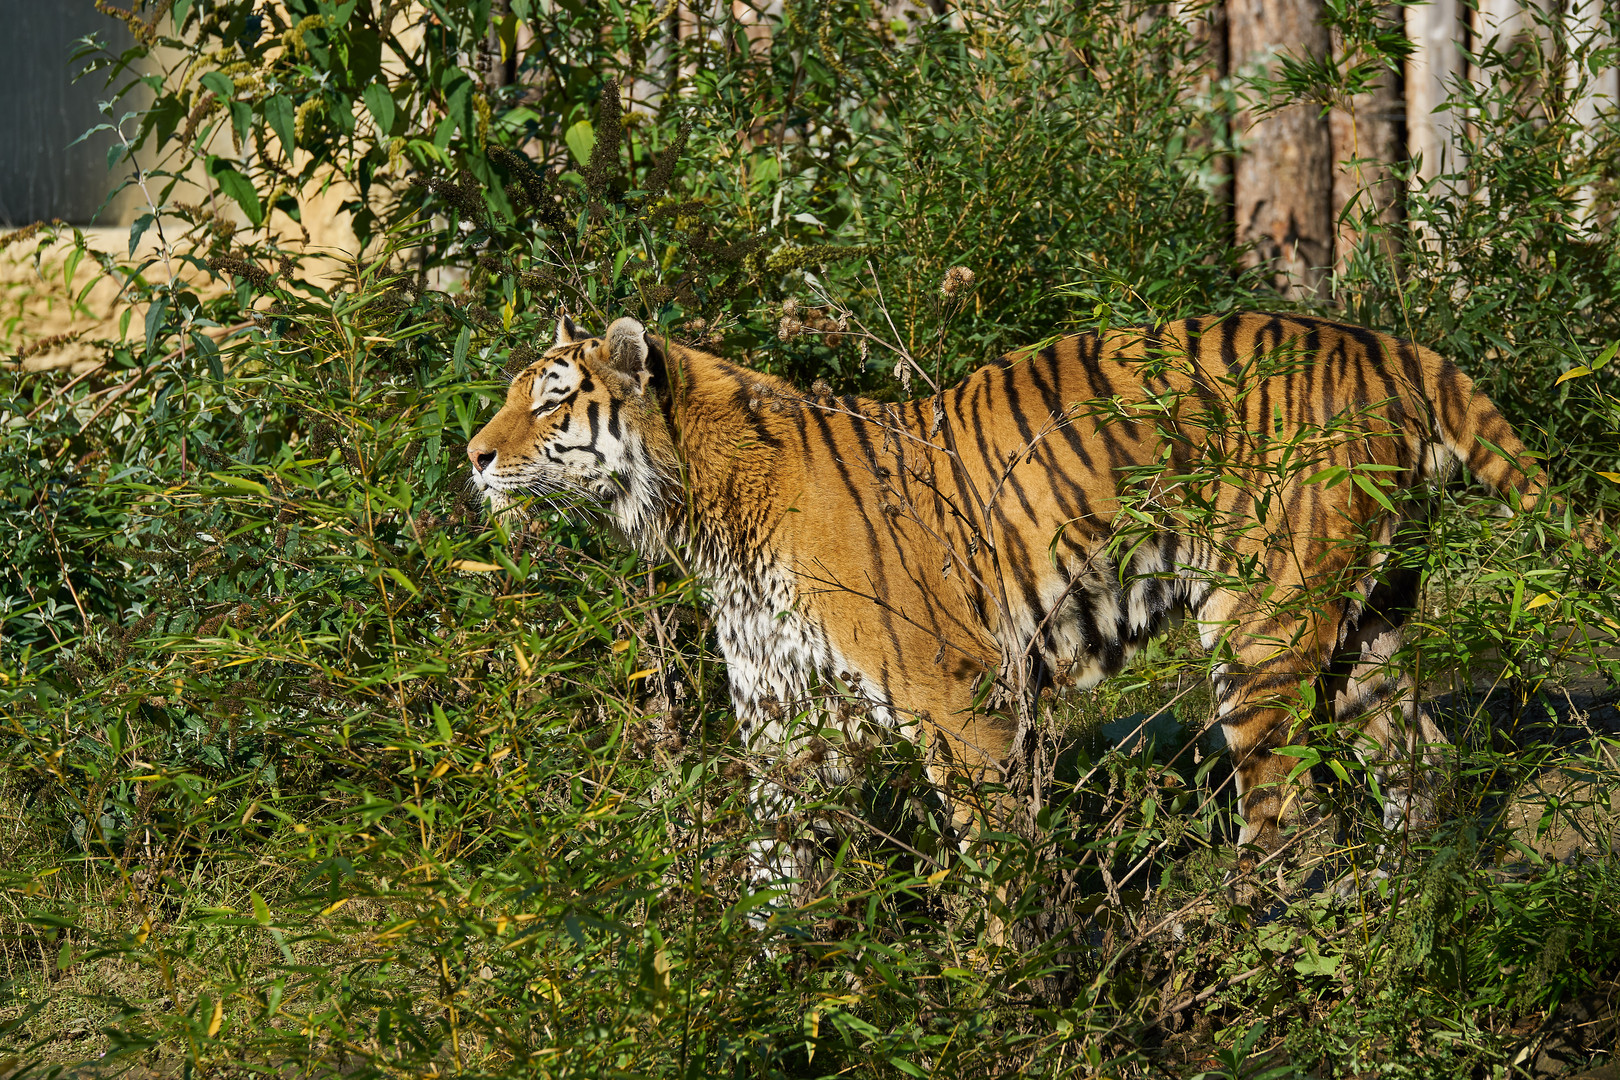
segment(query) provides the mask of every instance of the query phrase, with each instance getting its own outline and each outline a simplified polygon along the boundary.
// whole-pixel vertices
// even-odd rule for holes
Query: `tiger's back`
[[[801,512],[784,518],[775,553],[789,562],[807,613],[826,631],[840,658],[877,698],[953,731],[968,759],[1004,756],[1005,725],[988,730],[969,708],[976,680],[1022,654],[1035,663],[1032,683],[1087,686],[1115,672],[1180,609],[1193,612],[1209,644],[1242,622],[1250,635],[1315,634],[1317,651],[1330,649],[1339,629],[1323,610],[1305,628],[1284,625],[1305,616],[1274,593],[1267,604],[1212,582],[1242,574],[1299,593],[1341,594],[1376,570],[1371,561],[1421,505],[1390,508],[1406,490],[1433,486],[1461,457],[1487,484],[1533,497],[1518,460],[1524,450],[1504,420],[1453,365],[1427,349],[1357,328],[1285,316],[1243,315],[1178,323],[1157,330],[1070,337],[982,369],[942,397],[886,407],[845,397],[765,410],[763,428],[805,461],[797,484],[772,485]],[[1333,468],[1359,472],[1365,482],[1305,482]]]

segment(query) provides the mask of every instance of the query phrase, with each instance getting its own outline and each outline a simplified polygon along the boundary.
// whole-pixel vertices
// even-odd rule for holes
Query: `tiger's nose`
[[[477,447],[469,445],[467,452],[469,458],[472,462],[476,471],[482,472],[494,461],[497,455],[495,451],[481,452]]]

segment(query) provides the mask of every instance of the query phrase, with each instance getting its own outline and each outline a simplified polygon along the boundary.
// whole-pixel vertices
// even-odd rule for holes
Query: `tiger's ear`
[[[556,336],[554,347],[570,344],[579,339],[580,333],[570,317],[565,313],[560,313],[557,324]]]
[[[610,365],[633,382],[639,390],[644,390],[651,377],[648,361],[649,353],[645,328],[638,320],[630,317],[623,317],[611,324],[605,334]]]

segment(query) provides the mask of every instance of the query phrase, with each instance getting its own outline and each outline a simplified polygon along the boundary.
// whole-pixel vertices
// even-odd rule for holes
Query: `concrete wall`
[[[118,52],[132,44],[126,26],[96,11],[91,0],[0,0],[0,119],[0,226],[15,228],[34,221],[58,218],[74,224],[89,224],[116,181],[107,164],[107,148],[117,140],[107,131],[70,147],[88,129],[105,120],[96,101],[112,96],[101,73],[75,82],[72,59],[76,40],[92,34]],[[96,220],[103,225],[125,222],[129,200],[123,199]],[[119,112],[129,112],[134,102],[120,105]]]

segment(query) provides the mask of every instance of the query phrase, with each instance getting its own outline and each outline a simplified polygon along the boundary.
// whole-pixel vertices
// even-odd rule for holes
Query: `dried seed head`
[[[942,294],[947,298],[955,296],[968,288],[974,283],[975,275],[971,270],[963,266],[954,266],[947,271],[941,285]]]
[[[546,268],[527,270],[520,273],[519,280],[522,287],[534,291],[542,291],[555,283],[555,276],[551,270]]]
[[[793,316],[797,314],[798,310],[798,302],[792,297],[785,299],[782,303],[782,311],[785,316]]]
[[[80,330],[67,333],[52,335],[42,338],[23,348],[16,355],[18,359],[25,359],[48,352],[61,346],[75,342],[83,335],[84,331]]]
[[[241,277],[247,280],[252,287],[263,290],[270,285],[271,275],[261,267],[242,258],[222,254],[208,260],[209,267],[217,272]]]
[[[788,315],[782,318],[779,324],[778,335],[780,339],[785,342],[790,341],[803,332],[803,324],[798,318]]]
[[[848,321],[843,315],[836,318],[827,318],[823,319],[820,327],[824,336],[823,340],[828,347],[835,349],[842,345],[843,335],[848,331]]]
[[[33,223],[16,230],[0,236],[0,250],[19,242],[23,242],[31,238],[45,228],[45,223],[41,221]]]
[[[194,106],[187,116],[185,126],[182,132],[181,143],[190,143],[199,125],[219,107],[219,100],[213,91],[206,91],[198,97]]]

